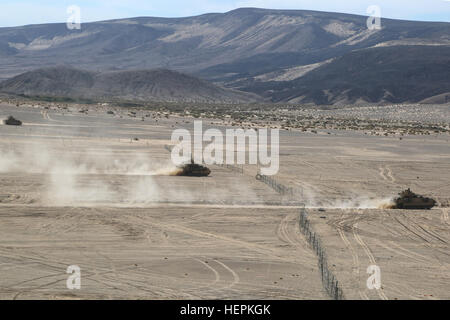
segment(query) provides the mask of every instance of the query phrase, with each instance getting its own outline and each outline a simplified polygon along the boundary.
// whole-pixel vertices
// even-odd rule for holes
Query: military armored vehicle
[[[9,125],[17,126],[21,126],[22,124],[22,122],[18,120],[11,116],[9,116],[5,121],[4,119],[4,124]]]
[[[212,171],[208,168],[204,166],[197,164],[191,158],[191,162],[183,165],[179,167],[180,171],[175,175],[180,176],[185,176],[200,177],[204,177],[209,176],[210,172]]]
[[[409,189],[408,189],[398,194],[400,195],[394,200],[395,206],[392,208],[397,209],[411,209],[415,210],[426,209],[431,209],[436,205],[436,201],[433,199],[424,197],[416,194]]]

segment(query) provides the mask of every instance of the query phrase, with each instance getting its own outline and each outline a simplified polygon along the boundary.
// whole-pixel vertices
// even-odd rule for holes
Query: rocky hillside
[[[189,102],[212,102],[221,103],[250,102],[259,100],[257,96],[250,94],[222,88],[203,80],[177,72],[163,69],[136,71],[90,72],[62,66],[39,69],[22,74],[0,83],[0,92],[19,95],[54,97],[85,98],[100,100],[120,99],[125,100]]]
[[[366,24],[367,17],[363,16],[335,13],[295,10],[270,10],[251,8],[243,8],[224,13],[217,13],[185,18],[166,18],[142,17],[82,24],[81,30],[68,30],[65,24],[34,25],[10,28],[0,28],[0,79],[7,79],[24,72],[38,68],[65,64],[80,69],[105,72],[127,70],[165,68],[193,75],[230,88],[260,93],[272,101],[302,101],[325,102],[369,100],[375,102],[389,101],[390,94],[394,95],[393,101],[417,100],[427,96],[431,99],[436,93],[446,95],[448,82],[434,82],[416,97],[395,93],[400,90],[415,95],[410,86],[400,87],[408,64],[397,64],[394,60],[377,68],[370,66],[373,78],[382,79],[381,70],[390,70],[389,86],[379,89],[387,94],[371,93],[367,96],[368,87],[361,91],[353,79],[339,73],[328,75],[324,73],[347,68],[351,57],[361,57],[373,49],[370,58],[382,53],[377,48],[392,48],[396,56],[411,55],[410,50],[422,51],[424,46],[439,54],[445,52],[439,48],[450,46],[450,23],[406,21],[382,19],[382,29],[369,31]],[[416,71],[435,63],[424,56],[414,62],[423,65],[415,66]],[[344,84],[332,85],[327,81],[325,87],[317,87],[323,78],[336,77],[328,81],[339,82],[341,76]],[[311,88],[315,93],[304,98],[306,78],[314,82]],[[361,68],[365,59],[356,64]],[[347,91],[352,92],[351,96],[345,96]],[[358,70],[354,70],[351,74],[355,76]],[[395,80],[396,73],[402,76]],[[369,59],[367,63],[378,63]],[[447,67],[440,72],[448,72]],[[317,89],[325,93],[319,94]]]
[[[266,97],[276,102],[285,101],[295,103],[329,104],[338,105],[352,104],[422,102],[443,103],[450,102],[450,46],[391,46],[357,50],[322,64],[314,65],[301,76],[294,79],[287,79],[280,75],[269,78],[264,81],[250,81],[243,89]],[[296,70],[298,75],[301,70]]]

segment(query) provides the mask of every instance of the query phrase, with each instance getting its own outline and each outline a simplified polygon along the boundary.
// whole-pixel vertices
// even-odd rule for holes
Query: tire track
[[[392,171],[389,166],[384,166],[386,167],[380,166],[379,169],[379,174],[384,181],[395,184],[396,182],[396,180],[393,175]]]
[[[438,241],[444,244],[448,244],[448,242],[441,237],[441,236],[430,230],[429,230],[413,221],[412,219],[403,214],[400,216],[406,221],[402,222],[398,219],[400,218],[396,217],[395,218],[404,228],[429,244],[433,242]]]
[[[415,235],[416,237],[420,239],[420,241],[424,241],[425,243],[429,243],[428,239],[425,238],[421,235],[418,232],[414,231],[403,222],[396,216],[394,216],[395,221],[401,225],[402,227],[408,231],[408,233]],[[414,239],[412,240],[418,240],[416,239],[412,238]]]
[[[357,231],[358,227],[358,222],[357,222],[353,224],[352,228],[354,237],[356,241],[363,249],[368,257],[370,262],[374,265],[377,265],[376,260],[372,253],[370,249],[362,239],[359,235]],[[388,300],[388,298],[384,292],[383,288],[382,287],[378,290],[376,290],[377,293],[382,300]]]
[[[401,255],[410,259],[416,262],[424,263],[428,263],[429,262],[429,258],[416,253],[407,249],[392,241],[388,241],[389,245],[391,246],[387,245],[382,241],[378,240],[376,240],[377,244],[382,247],[394,253]]]
[[[197,258],[194,259],[194,260],[200,263],[210,270],[212,271],[215,276],[215,280],[209,285],[207,286],[213,286],[218,283],[219,283],[221,278],[219,272],[214,268],[210,266],[210,265],[203,261]],[[195,290],[201,289],[205,287],[198,287],[200,288],[195,288]]]
[[[286,257],[278,254],[277,249],[271,249],[261,245],[250,243],[245,241],[232,238],[225,236],[202,231],[184,226],[160,222],[152,221],[146,216],[145,222],[161,229],[169,230],[177,232],[186,234],[191,236],[209,239],[224,241],[227,245],[232,244],[239,247],[243,247],[249,250],[257,252],[265,256],[269,256],[276,259],[285,261],[290,262],[296,261],[296,257]],[[140,221],[140,225],[142,225],[142,221]]]
[[[341,215],[342,220],[338,222],[337,221],[336,227],[340,237],[350,252],[352,256],[353,263],[352,272],[354,273],[355,277],[356,285],[358,289],[358,292],[362,300],[369,300],[368,296],[361,290],[360,285],[361,281],[360,274],[360,267],[359,258],[357,252],[348,239],[343,230],[343,226],[347,221],[348,220],[343,218],[344,214],[343,212]]]
[[[297,248],[300,247],[304,248],[303,247],[302,245],[306,244],[306,240],[304,244],[300,242],[298,237],[291,237],[291,232],[289,229],[291,220],[292,221],[297,219],[297,214],[289,214],[283,218],[280,223],[277,230],[277,234],[278,238],[284,242],[289,244]],[[300,237],[300,232],[299,235]]]
[[[393,175],[391,168],[388,166],[386,166],[387,176],[390,180],[392,183],[396,183],[396,180]]]
[[[449,264],[445,262],[443,263],[436,253],[443,254],[449,256],[448,247],[443,251],[430,243],[425,237],[425,235],[421,234],[419,230],[414,230],[406,224],[409,222],[411,222],[411,220],[407,218],[403,213],[402,217],[407,221],[403,222],[396,216],[392,216],[391,213],[388,213],[389,216],[394,218],[394,220],[398,222],[406,232],[402,234],[414,241],[419,243],[420,245],[425,247],[431,250],[431,254],[429,260],[432,256],[435,261],[440,264],[442,268],[447,268]]]
[[[214,259],[215,262],[220,265],[232,274],[233,278],[233,282],[229,285],[224,288],[225,289],[226,289],[230,288],[234,286],[240,282],[240,278],[236,272],[225,264],[216,259]]]
[[[441,209],[442,213],[441,219],[444,223],[449,224],[450,224],[449,222],[449,218],[448,213],[450,209],[448,208],[443,208]]]
[[[384,168],[383,167],[379,167],[379,174],[383,180],[388,181],[389,181],[384,172]]]

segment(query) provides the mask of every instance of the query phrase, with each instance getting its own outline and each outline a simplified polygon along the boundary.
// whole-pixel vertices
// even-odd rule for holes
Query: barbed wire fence
[[[345,298],[343,291],[339,284],[338,280],[328,266],[328,262],[326,252],[318,235],[313,230],[310,221],[308,220],[306,208],[302,208],[300,212],[300,220],[299,222],[300,230],[304,235],[306,239],[318,257],[318,265],[321,276],[322,283],[325,290],[330,297],[335,300],[344,300]],[[256,179],[264,183],[273,189],[279,194],[293,197],[295,193],[294,188],[286,186],[280,183],[272,177],[260,174],[256,174]],[[225,164],[216,164],[216,165],[244,175],[244,167],[240,166]],[[168,145],[163,146],[168,152],[172,152],[172,147]]]
[[[318,257],[318,264],[322,282],[324,288],[330,297],[335,300],[343,300],[345,299],[343,291],[339,284],[338,280],[328,266],[327,254],[323,246],[319,236],[313,230],[310,222],[308,218],[306,208],[302,208],[300,212],[300,231],[304,234],[306,239],[311,246]]]
[[[264,183],[273,189],[278,193],[282,195],[293,196],[294,194],[294,189],[290,187],[288,187],[280,183],[274,179],[268,176],[260,174],[257,174],[256,177],[257,180],[262,182]]]

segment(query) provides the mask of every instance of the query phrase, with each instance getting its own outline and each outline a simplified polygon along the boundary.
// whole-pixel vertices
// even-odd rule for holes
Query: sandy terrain
[[[164,149],[172,130],[170,124],[156,125],[155,121],[144,122],[133,119],[102,115],[67,114],[32,108],[17,109],[2,107],[1,112],[10,112],[25,122],[23,127],[0,126],[1,159],[0,222],[0,299],[56,298],[185,299],[234,299],[238,298],[277,299],[327,299],[317,274],[315,257],[299,235],[296,223],[298,209],[290,204],[283,203],[280,195],[251,176],[242,175],[214,165],[212,176],[206,178],[170,177],[170,154]],[[66,267],[77,264],[81,269],[81,290],[70,291],[66,287]]]
[[[319,130],[318,134],[293,130],[280,132],[280,173],[274,178],[295,190],[294,197],[283,196],[255,178],[256,166],[245,166],[243,174],[214,165],[209,178],[174,177],[169,153],[164,147],[169,142],[172,129],[182,127],[191,128],[193,119],[145,117],[144,113],[131,117],[123,110],[109,116],[104,109],[82,113],[77,110],[53,110],[40,107],[0,105],[0,118],[11,114],[24,122],[22,127],[0,126],[0,299],[100,299],[105,298],[136,299],[327,299],[319,274],[316,256],[299,230],[299,205],[305,203],[313,226],[325,245],[332,271],[338,279],[347,299],[449,299],[450,275],[449,239],[450,147],[448,134],[425,136],[375,136],[349,130]],[[440,207],[427,211],[403,211],[378,209],[406,187],[438,199]],[[379,265],[382,275],[382,290],[368,290],[366,268],[371,265]],[[81,269],[81,290],[67,290],[66,284],[68,265],[78,265]]]
[[[448,214],[448,209],[438,209],[429,211],[409,211],[401,210],[393,212],[392,210],[330,210],[325,212],[311,211],[310,216],[314,229],[319,233],[326,248],[329,260],[333,265],[332,270],[340,280],[347,299],[450,299],[450,255],[449,246],[450,236]],[[368,290],[366,283],[368,278],[367,269],[371,265],[377,265],[381,272],[381,290]]]

